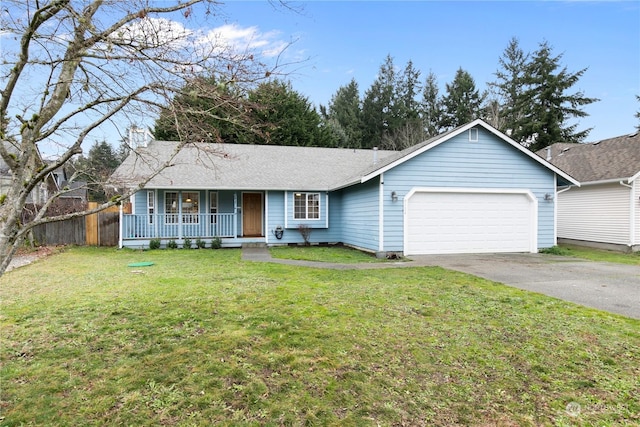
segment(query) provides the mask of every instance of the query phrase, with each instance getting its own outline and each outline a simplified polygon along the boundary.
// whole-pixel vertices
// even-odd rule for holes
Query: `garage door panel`
[[[407,239],[405,252],[409,254],[508,252],[527,252],[531,251],[532,231],[532,202],[526,194],[516,193],[415,192],[408,200],[406,220]]]

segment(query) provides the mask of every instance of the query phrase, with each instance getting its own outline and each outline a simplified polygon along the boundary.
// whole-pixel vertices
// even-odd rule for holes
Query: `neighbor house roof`
[[[481,126],[527,156],[556,173],[564,183],[580,184],[569,175],[528,150],[479,119],[401,151],[261,145],[188,143],[175,154],[178,142],[152,141],[146,147],[140,148],[129,156],[116,170],[111,178],[111,182],[118,187],[135,187],[145,180],[166,161],[170,165],[150,179],[144,188],[207,189],[211,188],[222,189],[264,190],[329,191],[364,182],[476,126]]]
[[[557,143],[536,152],[540,156],[548,160],[559,168],[573,176],[582,183],[592,183],[606,181],[617,181],[624,180],[631,182],[640,176],[640,133],[620,136],[591,143]]]
[[[327,191],[334,189],[351,176],[373,164],[376,156],[378,162],[387,157],[395,154],[395,151],[309,147],[261,145],[189,143],[184,146],[166,168],[146,184],[144,188],[223,189],[266,190],[304,190]],[[164,162],[170,159],[179,143],[162,141],[151,141],[147,146],[130,155],[114,173],[111,180],[115,185],[129,187],[137,186]]]

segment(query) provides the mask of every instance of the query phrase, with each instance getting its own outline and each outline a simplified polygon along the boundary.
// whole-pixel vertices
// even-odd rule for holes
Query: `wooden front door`
[[[262,236],[262,193],[243,193],[242,198],[243,236],[248,237],[253,237]]]

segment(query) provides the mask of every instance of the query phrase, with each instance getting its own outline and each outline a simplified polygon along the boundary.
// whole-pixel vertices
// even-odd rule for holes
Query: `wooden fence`
[[[75,218],[67,220],[43,224],[38,226],[33,229],[33,236],[36,242],[47,245],[82,245],[105,246],[117,246],[119,242],[119,206],[114,206],[101,212],[83,217]],[[123,212],[127,213],[131,213],[131,205],[127,203],[123,207]],[[93,209],[97,207],[99,203],[93,202],[89,202],[88,209]]]

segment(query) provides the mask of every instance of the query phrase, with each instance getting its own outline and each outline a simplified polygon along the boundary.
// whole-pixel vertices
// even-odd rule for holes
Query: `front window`
[[[199,192],[182,192],[182,205],[183,223],[199,223]]]
[[[319,208],[320,197],[320,193],[294,193],[294,219],[320,219],[320,206]]]
[[[154,191],[148,191],[147,194],[147,204],[148,214],[149,224],[153,224],[153,220],[155,212],[155,195]]]
[[[166,223],[178,223],[178,218],[177,216],[178,212],[178,192],[166,192],[165,195],[165,205]]]

